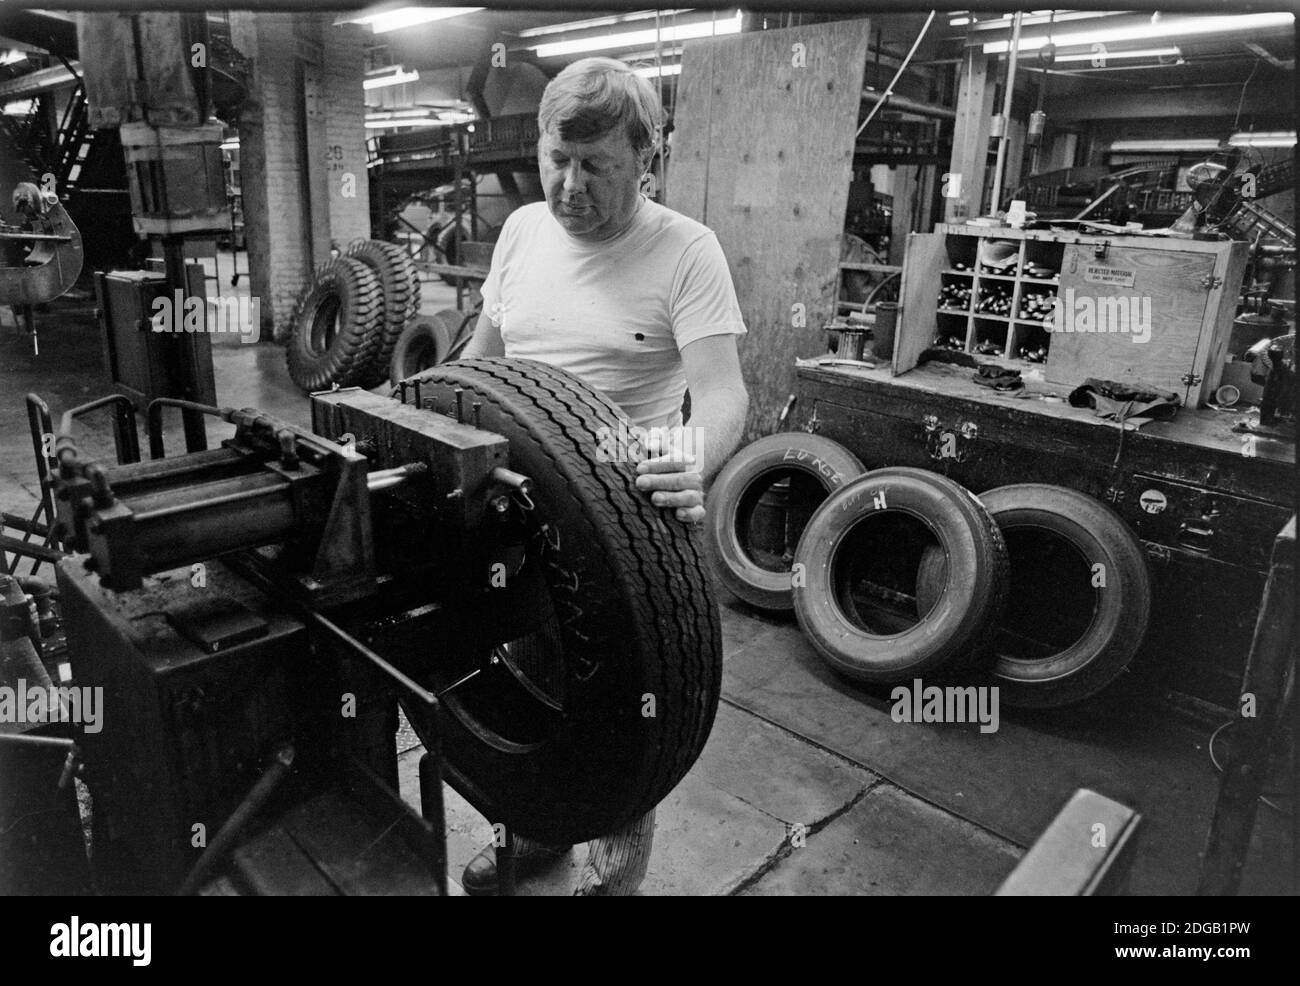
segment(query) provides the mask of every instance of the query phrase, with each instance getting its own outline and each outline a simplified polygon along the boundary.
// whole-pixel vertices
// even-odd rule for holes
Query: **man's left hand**
[[[651,493],[651,501],[656,506],[675,509],[676,519],[690,523],[701,523],[705,516],[702,474],[696,464],[695,458],[674,452],[645,459],[637,465],[637,489]]]

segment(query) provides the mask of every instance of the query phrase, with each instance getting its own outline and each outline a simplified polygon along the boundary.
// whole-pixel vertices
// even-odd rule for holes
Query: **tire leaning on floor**
[[[719,473],[708,494],[705,527],[705,544],[712,572],[727,589],[751,605],[771,612],[789,612],[794,607],[789,558],[778,559],[758,550],[752,541],[755,514],[769,508],[763,501],[775,480],[787,480],[781,498],[787,500],[784,540],[793,550],[808,519],[826,497],[865,471],[861,461],[841,445],[825,437],[798,432],[765,436],[736,453]]]
[[[389,359],[388,372],[390,382],[394,387],[402,380],[424,370],[441,364],[449,358],[464,316],[456,310],[446,309],[408,324],[398,339]]]
[[[1010,706],[1044,708],[1073,704],[1098,692],[1123,672],[1141,645],[1146,632],[1151,603],[1151,582],[1143,548],[1118,515],[1093,497],[1068,488],[1045,484],[1016,484],[987,491],[980,498],[999,525],[1008,544],[1013,607],[1001,624],[1007,633],[995,641],[993,671],[1002,701]],[[922,559],[918,580],[918,605],[933,599],[944,579],[944,559],[935,552]],[[1028,653],[1022,643],[1048,635],[1049,629],[1076,614],[1081,618],[1056,629],[1056,639]]]
[[[383,330],[383,294],[379,279],[370,268],[357,259],[339,257],[318,267],[311,282],[301,295],[292,317],[286,356],[290,379],[306,393],[330,388],[336,384],[341,387],[365,385],[372,368]]]
[[[360,261],[372,269],[378,278],[383,292],[383,330],[370,372],[368,387],[383,382],[388,373],[391,357],[399,338],[410,322],[418,316],[421,302],[421,289],[419,275],[412,258],[398,245],[375,240],[357,239],[349,245],[346,256]]]
[[[600,428],[617,435],[622,413],[604,397],[564,371],[531,361],[493,358],[449,363],[416,376],[434,413],[454,414],[457,387],[466,406],[479,401],[481,427],[508,439],[510,467],[532,479],[530,522],[538,530],[529,562],[543,578],[557,661],[548,671],[537,648],[508,643],[479,675],[445,694],[436,723],[449,775],[497,805],[497,821],[538,840],[576,843],[610,832],[645,814],[669,793],[696,760],[710,732],[719,699],[722,651],[717,608],[705,574],[698,533],[636,489],[636,462],[603,461]],[[544,691],[562,710],[549,719],[539,702],[540,739],[521,741],[524,717],[495,714],[507,692],[493,692],[493,674],[503,681],[506,674],[527,676],[529,691]],[[407,703],[407,712],[418,735],[430,736],[431,716]],[[456,675],[429,661],[429,673]],[[647,715],[647,697],[653,697],[653,715]]]
[[[1005,545],[994,520],[974,495],[946,477],[920,469],[895,467],[871,471],[835,491],[818,509],[806,527],[794,557],[805,579],[794,590],[795,613],[802,629],[822,657],[843,675],[864,682],[891,683],[934,672],[948,664],[975,662],[986,652],[1007,598],[1008,566]],[[948,572],[960,572],[960,578],[945,578],[939,593],[927,606],[918,606],[911,624],[882,629],[855,595],[869,574],[865,566],[881,561],[917,570],[923,550],[923,539],[938,545]],[[911,553],[894,558],[894,533],[878,541],[873,552],[866,537],[880,537],[878,522],[907,522]],[[915,595],[915,581],[889,591],[895,599]]]

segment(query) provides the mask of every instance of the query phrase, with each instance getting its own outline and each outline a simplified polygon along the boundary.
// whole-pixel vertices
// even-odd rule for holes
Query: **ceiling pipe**
[[[951,108],[929,104],[895,94],[888,98],[889,108],[900,111],[919,115],[950,120],[956,120],[956,111]],[[862,99],[878,102],[885,101],[885,93],[875,90],[865,90],[862,95]]]

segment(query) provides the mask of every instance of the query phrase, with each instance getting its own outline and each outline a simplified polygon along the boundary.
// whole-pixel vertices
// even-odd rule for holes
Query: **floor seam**
[[[963,821],[1000,842],[1021,850],[1028,850],[1027,846],[961,813],[934,801],[874,766],[848,756],[813,739],[731,698],[722,695],[720,700],[733,708],[743,711],[780,730],[840,760],[871,773],[879,779],[900,790],[919,801]]]
[[[723,893],[727,896],[736,896],[754,885],[786,859],[792,855],[795,849],[791,839],[791,832],[788,828],[786,836],[782,841],[771,853],[767,854],[755,869],[731,888]],[[812,836],[818,833],[861,803],[869,794],[882,785],[883,781],[878,777],[867,783],[856,795],[835,811],[829,814],[820,821],[807,827],[805,835]]]

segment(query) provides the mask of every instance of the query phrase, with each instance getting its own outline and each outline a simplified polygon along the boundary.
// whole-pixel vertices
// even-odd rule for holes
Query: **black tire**
[[[1143,548],[1118,515],[1096,499],[1075,490],[1047,484],[1018,484],[998,488],[981,495],[981,500],[998,523],[1009,548],[1012,608],[1006,613],[993,646],[993,669],[1003,703],[1015,707],[1048,708],[1076,703],[1099,692],[1123,672],[1139,648],[1146,633],[1151,603],[1151,582]],[[944,577],[944,560],[936,553],[922,560],[917,589],[918,605],[932,600]],[[1091,595],[1091,608],[1082,604]]]
[[[807,526],[796,551],[796,565],[802,565],[803,583],[795,582],[795,613],[808,639],[834,669],[855,680],[888,684],[935,671],[946,665],[978,660],[986,651],[1007,598],[1008,563],[1005,545],[990,514],[972,494],[948,478],[920,469],[893,467],[869,472],[836,491],[820,507]],[[945,589],[927,607],[915,604],[915,579],[923,552],[930,543],[939,545],[949,572],[961,572],[961,578],[945,579]],[[857,601],[862,592],[873,592],[897,605],[898,612],[881,616],[879,599]]]
[[[286,356],[290,378],[299,388],[308,393],[338,386],[364,386],[370,374],[383,331],[383,292],[378,278],[370,268],[356,259],[340,257],[321,265],[299,300],[292,318]]]
[[[708,492],[705,543],[712,573],[727,589],[750,605],[772,612],[790,612],[794,607],[791,573],[793,551],[808,520],[829,494],[865,472],[861,461],[841,445],[825,437],[793,431],[764,437],[741,450],[728,461]],[[771,545],[757,545],[754,540],[763,514],[775,513],[778,531]],[[776,492],[787,503],[784,511],[768,502]]]
[[[397,341],[389,359],[389,380],[394,387],[403,379],[448,361],[463,317],[456,310],[443,310],[408,325]]]
[[[706,577],[697,533],[636,489],[635,462],[602,461],[601,428],[616,436],[623,415],[611,402],[570,375],[547,365],[524,360],[474,359],[429,369],[417,377],[437,412],[453,414],[458,386],[466,404],[481,402],[480,426],[509,439],[510,467],[532,478],[533,524],[547,526],[543,549],[535,559],[556,617],[551,624],[559,662],[550,677],[534,674],[533,682],[551,682],[563,711],[541,740],[525,743],[495,732],[487,719],[499,700],[485,674],[445,695],[436,724],[451,779],[495,807],[499,820],[524,835],[554,843],[575,843],[606,834],[647,813],[670,792],[696,760],[711,730],[720,692],[722,651],[717,608]],[[512,645],[514,665],[526,671],[537,655],[532,648]],[[407,708],[418,734],[428,735],[430,720]],[[655,698],[654,716],[643,715],[648,695]],[[511,718],[499,730],[522,728]],[[476,719],[473,703],[488,711]]]
[[[393,350],[404,330],[418,315],[421,303],[421,289],[418,271],[411,257],[397,245],[376,240],[358,239],[350,244],[346,256],[361,261],[375,272],[382,286],[384,316],[382,333],[373,364],[370,369],[369,387],[381,383],[387,374]]]

